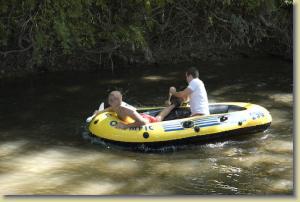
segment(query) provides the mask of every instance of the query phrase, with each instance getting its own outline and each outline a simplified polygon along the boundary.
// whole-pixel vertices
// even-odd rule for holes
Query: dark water
[[[169,86],[173,85],[183,89],[186,85],[183,72],[189,65],[168,65],[151,68],[142,67],[134,69],[122,69],[117,71],[112,76],[110,72],[100,73],[52,73],[14,80],[0,81],[0,194],[109,194],[138,194],[171,195],[176,194],[225,195],[254,195],[293,194],[293,67],[291,63],[271,58],[261,58],[236,61],[198,64],[200,75],[206,86],[210,102],[232,101],[251,102],[264,106],[270,111],[273,117],[271,128],[262,133],[253,134],[241,140],[230,140],[201,145],[166,153],[138,153],[92,143],[91,139],[85,139],[84,121],[99,105],[106,97],[109,91],[116,89],[122,90],[126,101],[136,106],[148,106],[163,105]]]

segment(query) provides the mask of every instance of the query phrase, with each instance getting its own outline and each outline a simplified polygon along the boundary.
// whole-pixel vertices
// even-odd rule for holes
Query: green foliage
[[[155,58],[159,59],[160,55],[154,52],[164,51],[171,54],[171,49],[179,55],[183,55],[196,49],[208,50],[214,47],[224,50],[233,48],[246,47],[254,48],[258,44],[265,40],[277,41],[279,47],[285,51],[290,50],[292,46],[291,38],[292,34],[292,0],[249,0],[245,1],[227,0],[137,0],[119,1],[97,0],[46,0],[42,1],[36,0],[24,0],[20,2],[16,0],[1,1],[0,8],[0,59],[5,60],[18,61],[23,64],[42,65],[56,64],[60,62],[62,58],[77,58],[80,63],[87,61],[95,61],[99,63],[99,55],[103,58],[109,60],[113,56],[125,56],[128,60],[138,53],[148,55],[143,59],[149,59],[151,49]]]

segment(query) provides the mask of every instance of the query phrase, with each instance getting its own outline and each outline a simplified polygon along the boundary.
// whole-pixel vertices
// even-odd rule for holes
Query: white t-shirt
[[[189,84],[187,88],[191,89],[192,93],[189,95],[190,101],[191,115],[198,114],[198,113],[200,114],[209,115],[209,108],[207,94],[205,87],[203,83],[200,79],[196,78],[194,78]]]

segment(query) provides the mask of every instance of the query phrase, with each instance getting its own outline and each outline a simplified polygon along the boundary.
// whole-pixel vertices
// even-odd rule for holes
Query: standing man
[[[175,95],[173,96],[178,97],[184,99],[188,97],[190,101],[191,115],[191,116],[202,115],[210,115],[207,94],[204,84],[199,78],[199,73],[197,69],[193,67],[187,70],[185,74],[186,75],[186,79],[189,85],[188,86],[185,90],[177,92],[175,87],[170,87],[170,94]]]

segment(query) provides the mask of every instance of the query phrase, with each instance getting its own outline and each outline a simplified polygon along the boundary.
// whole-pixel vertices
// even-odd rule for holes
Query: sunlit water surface
[[[227,140],[189,147],[171,152],[147,153],[129,151],[109,146],[87,138],[84,123],[85,118],[91,114],[106,97],[109,91],[116,89],[124,91],[124,100],[136,106],[156,106],[164,103],[169,85],[185,88],[184,71],[189,65],[185,64],[175,65],[162,65],[158,68],[154,67],[121,68],[112,75],[111,72],[99,73],[49,73],[21,79],[0,81],[0,194],[50,194],[135,195],[162,195],[185,194],[214,195],[254,195],[293,194],[293,68],[291,63],[270,58],[264,59],[241,60],[234,62],[222,62],[198,64],[200,75],[206,86],[210,102],[234,101],[251,102],[264,106],[271,112],[273,119],[271,127],[266,131],[237,140]]]

